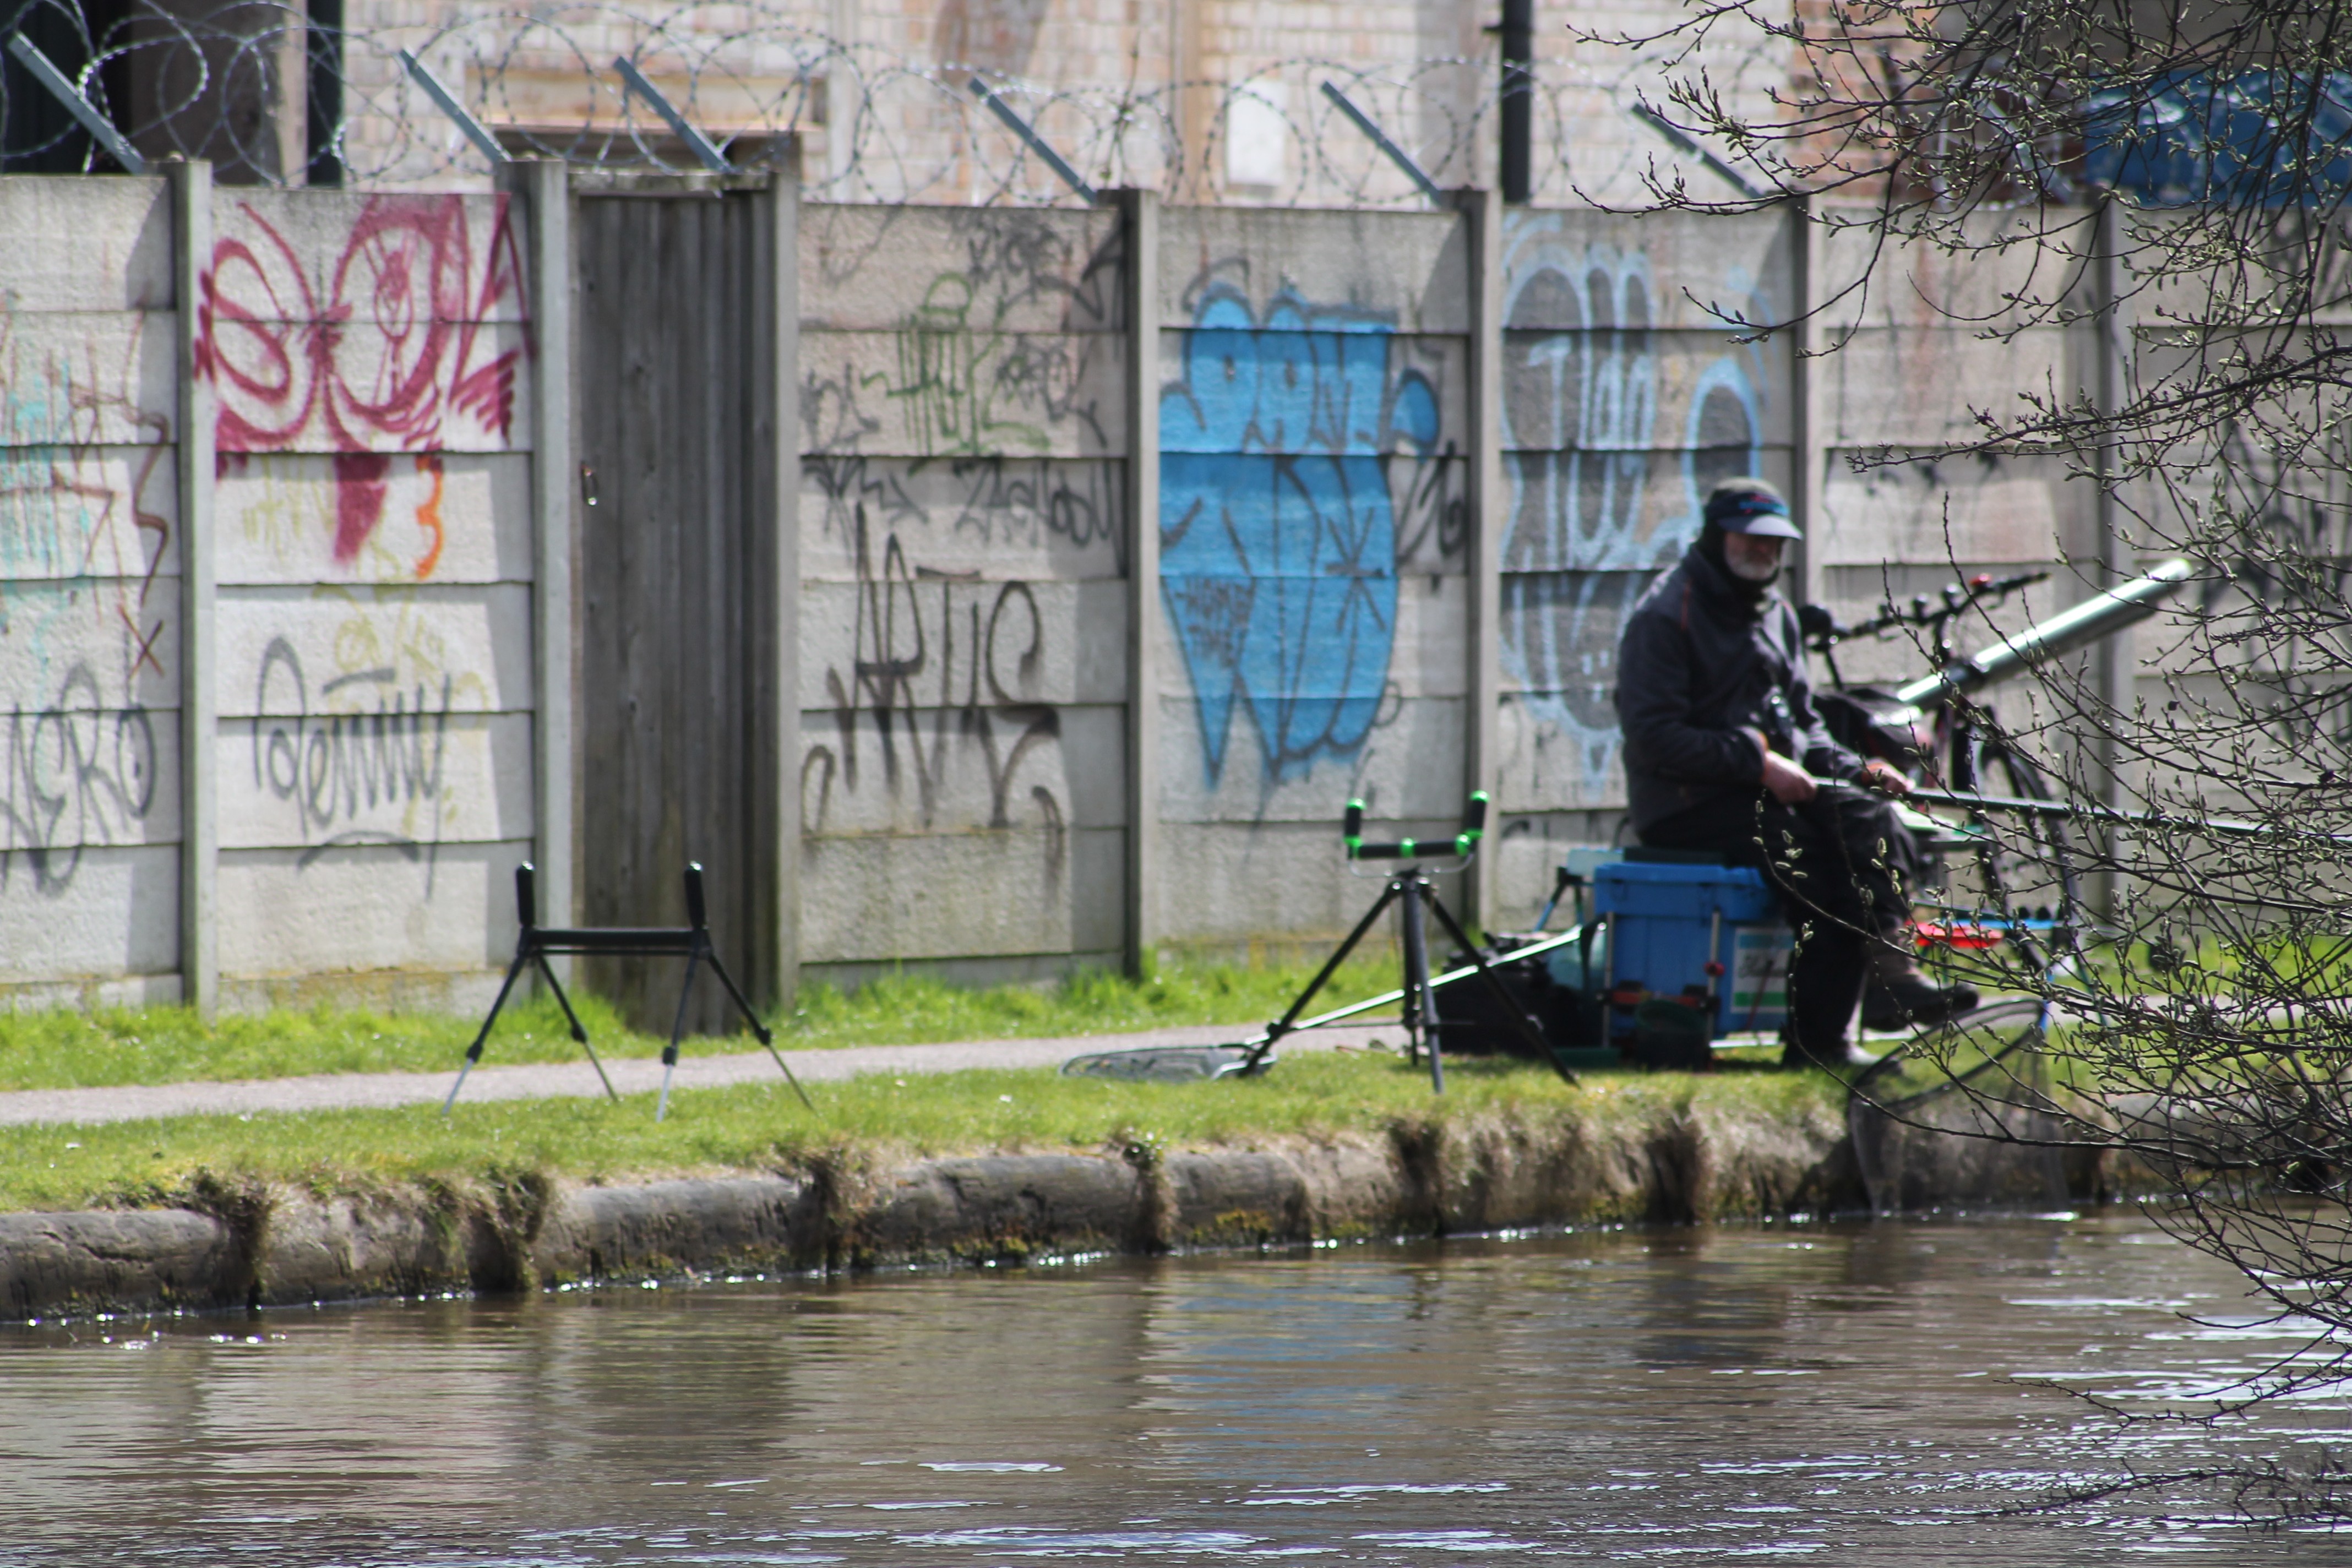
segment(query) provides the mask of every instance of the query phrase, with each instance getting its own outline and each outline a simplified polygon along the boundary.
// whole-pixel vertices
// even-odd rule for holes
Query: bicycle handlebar
[[[1856,626],[1841,626],[1825,608],[1816,605],[1802,605],[1799,614],[1807,646],[1813,652],[1827,653],[1840,642],[1878,634],[1898,626],[1936,627],[1982,603],[2000,600],[2017,590],[2049,578],[2050,573],[2044,569],[1996,579],[1982,573],[1961,584],[1948,584],[1942,591],[1943,605],[1931,608],[1926,595],[1916,595],[1907,610],[1888,604],[1873,618]]]
[[[1485,791],[1476,791],[1468,797],[1460,831],[1449,841],[1440,841],[1444,848],[1408,837],[1393,843],[1365,843],[1361,837],[1365,808],[1362,800],[1348,801],[1343,817],[1343,837],[1349,859],[1416,859],[1433,848],[1441,855],[1448,850],[1466,862],[1483,836],[1489,797]]]

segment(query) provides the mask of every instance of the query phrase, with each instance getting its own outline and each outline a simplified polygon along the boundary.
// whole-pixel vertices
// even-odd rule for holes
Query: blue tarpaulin
[[[2202,72],[2186,72],[2092,93],[2085,122],[2084,177],[2089,184],[2122,192],[2152,207],[2206,205],[2336,207],[2352,189],[2352,77],[2337,72],[2320,79],[2284,71],[2251,70],[2219,79]]]

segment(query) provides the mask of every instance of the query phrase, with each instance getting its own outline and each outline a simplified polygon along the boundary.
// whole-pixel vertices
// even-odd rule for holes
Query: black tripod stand
[[[683,956],[688,961],[673,1031],[662,1056],[663,1075],[655,1121],[664,1121],[698,968],[708,964],[805,1107],[814,1107],[775,1047],[772,1031],[763,1025],[717,955],[709,931],[702,866],[690,862],[686,868],[685,886],[689,924],[681,928],[545,928],[536,924],[535,870],[528,861],[516,868],[515,880],[520,931],[516,954],[488,1016],[467,1051],[442,1110],[447,1117],[470,1072],[479,1062],[491,1029],[522,971],[534,964],[562,1006],[574,1039],[586,1050],[610,1100],[620,1099],[547,960],[550,954],[619,956]]]
[[[1574,1073],[1557,1059],[1536,1020],[1526,1014],[1439,898],[1419,858],[1427,850],[1452,851],[1454,863],[1436,869],[1452,872],[1468,867],[1483,833],[1488,798],[1483,790],[1469,796],[1460,832],[1439,847],[1408,838],[1390,845],[1362,842],[1363,803],[1350,800],[1346,808],[1342,830],[1349,860],[1395,860],[1408,862],[1389,877],[1379,899],[1284,1015],[1252,1048],[1236,1071],[1243,1076],[1259,1072],[1278,1040],[1292,1030],[1313,998],[1390,906],[1401,902],[1403,953],[1402,1021],[1414,1060],[1426,1048],[1433,1092],[1444,1093],[1444,1070],[1439,1032],[1445,1025],[1438,1015],[1428,961],[1424,912],[1434,913],[1446,933],[1470,958],[1478,974],[1540,1060],[1549,1061],[1567,1082],[1577,1082]]]

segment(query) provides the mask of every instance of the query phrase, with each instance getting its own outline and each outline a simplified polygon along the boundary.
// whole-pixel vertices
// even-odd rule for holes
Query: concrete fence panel
[[[215,390],[217,757],[221,973],[229,998],[299,997],[320,983],[409,1000],[472,1005],[512,944],[512,900],[497,890],[533,842],[529,448],[533,418],[522,230],[507,195],[389,195],[247,189],[215,195],[213,254],[204,279],[203,367]]]
[[[178,888],[181,816],[180,502],[176,472],[178,300],[169,189],[162,179],[72,181],[0,176],[0,698],[7,710],[0,774],[0,992],[18,999],[170,1000],[179,995]]]
[[[1231,944],[1267,937],[1324,937],[1346,930],[1373,889],[1346,876],[1337,824],[1346,800],[1363,798],[1380,834],[1430,830],[1458,815],[1466,786],[1468,402],[1471,272],[1457,216],[1172,209],[1163,218],[1159,326],[1160,458],[1160,809],[1165,858],[1160,930],[1177,944]]]
[[[812,206],[801,249],[802,590],[800,791],[803,973],[850,983],[901,961],[935,961],[974,979],[1049,974],[1074,962],[1117,965],[1124,940],[1125,479],[1130,313],[1122,292],[1124,233],[1118,213]]]
[[[1613,703],[1615,650],[1623,616],[1659,569],[1672,564],[1697,534],[1703,496],[1719,479],[1752,471],[1790,486],[1801,418],[1792,379],[1792,224],[1779,213],[1728,218],[1675,213],[1646,216],[1520,210],[1505,216],[1500,284],[1505,492],[1501,557],[1499,802],[1512,829],[1501,845],[1497,916],[1529,912],[1549,889],[1559,844],[1606,836],[1597,819],[1622,808],[1623,789]]]

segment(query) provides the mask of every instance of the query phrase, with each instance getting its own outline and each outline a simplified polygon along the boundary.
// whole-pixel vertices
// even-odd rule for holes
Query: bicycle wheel
[[[2054,816],[2021,816],[2010,825],[1997,871],[2010,907],[2020,914],[2029,903],[2037,921],[2045,918],[2056,922],[2050,942],[2053,958],[2061,946],[2071,946],[2083,915],[2079,867],[2081,858],[2065,818]],[[2035,800],[2058,799],[2040,768],[2029,758],[2008,745],[1988,745],[1983,754],[1980,773],[1992,784],[1994,792]]]
[[[1984,962],[1995,970],[2014,966],[2019,979],[2045,973],[2078,949],[2083,910],[2079,851],[2063,817],[2019,813],[1990,813],[1958,827],[1945,842],[1959,864],[1951,867],[1943,908],[1959,925],[1977,923],[2003,932],[2000,947],[1984,951]],[[1965,766],[1955,766],[1956,788],[1992,795],[2053,802],[2060,798],[2032,758],[1996,736],[1968,740]],[[1969,977],[2001,983],[1998,974]]]

